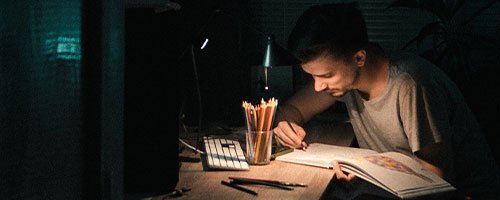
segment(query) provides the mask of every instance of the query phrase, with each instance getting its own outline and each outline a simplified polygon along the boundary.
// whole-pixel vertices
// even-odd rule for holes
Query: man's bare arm
[[[316,115],[326,110],[331,106],[335,104],[336,98],[325,92],[315,92],[313,83],[310,83],[298,91],[278,108],[277,122],[285,120],[292,121],[302,126],[306,123]]]
[[[453,182],[454,177],[453,176],[453,156],[451,147],[448,143],[440,142],[429,145],[418,151],[414,153],[417,157],[417,160],[427,169],[446,180],[449,182]]]

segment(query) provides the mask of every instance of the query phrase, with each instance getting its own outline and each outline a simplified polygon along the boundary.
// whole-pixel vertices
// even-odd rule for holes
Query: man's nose
[[[319,81],[315,81],[315,90],[318,92],[325,90],[327,88],[327,84],[323,82]]]

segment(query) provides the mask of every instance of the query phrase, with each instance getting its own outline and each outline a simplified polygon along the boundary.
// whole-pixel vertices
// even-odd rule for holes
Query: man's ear
[[[366,51],[364,50],[360,50],[356,52],[355,51],[354,57],[354,61],[358,67],[364,66],[366,61]]]

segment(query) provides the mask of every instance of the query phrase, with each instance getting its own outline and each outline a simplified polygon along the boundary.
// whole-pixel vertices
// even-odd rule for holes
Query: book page
[[[447,191],[456,189],[453,186],[438,176],[426,169],[416,160],[400,153],[391,152],[369,155],[356,158],[356,166],[385,187],[389,189],[398,196],[404,198],[411,198],[411,197]]]
[[[306,151],[296,149],[292,152],[276,158],[277,160],[294,163],[331,168],[331,161],[337,161],[340,163],[342,170],[349,173],[353,173],[360,178],[365,180],[401,198],[410,198],[418,196],[454,190],[455,188],[438,176],[426,169],[416,160],[403,154],[395,152],[378,153],[374,150],[315,143],[311,143]]]
[[[303,164],[316,166],[328,168],[332,167],[330,163],[334,160],[340,160],[343,158],[354,158],[366,155],[374,154],[378,152],[369,149],[365,149],[349,147],[340,146],[332,145],[317,143],[310,143],[306,151],[298,149],[294,149],[294,151],[290,153],[277,157],[276,160],[295,163],[299,164]]]

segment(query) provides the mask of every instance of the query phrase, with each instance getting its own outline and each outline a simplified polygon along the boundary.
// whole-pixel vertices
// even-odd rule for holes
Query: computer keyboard
[[[239,142],[240,141],[227,139],[210,137],[205,136],[203,139],[204,146],[206,154],[205,159],[208,169],[231,170],[249,170],[249,166],[246,160]]]

